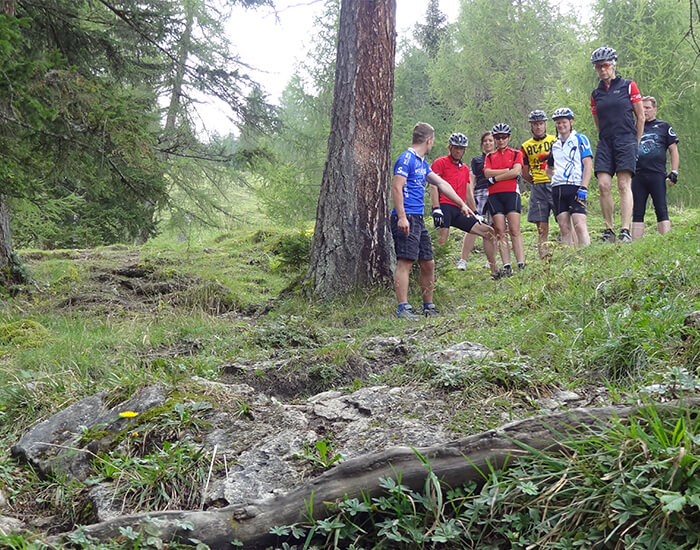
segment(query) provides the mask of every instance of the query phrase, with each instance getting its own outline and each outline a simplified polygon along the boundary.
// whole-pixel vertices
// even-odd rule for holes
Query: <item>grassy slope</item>
[[[503,413],[519,407],[556,385],[584,391],[591,387],[609,386],[611,400],[631,400],[639,387],[687,372],[696,376],[700,353],[700,338],[682,341],[682,321],[689,312],[700,309],[700,212],[693,210],[673,211],[674,230],[664,237],[651,233],[633,245],[600,245],[577,250],[555,247],[551,265],[535,260],[535,227],[523,222],[528,268],[524,274],[493,283],[483,267],[483,255],[473,255],[465,273],[453,267],[460,247],[456,234],[438,254],[438,278],[435,301],[445,315],[438,319],[409,323],[393,320],[394,296],[390,288],[359,291],[333,302],[313,302],[297,294],[274,300],[304,270],[284,262],[297,257],[294,246],[309,241],[297,231],[234,229],[224,234],[201,236],[178,244],[163,238],[138,249],[112,247],[91,251],[24,251],[37,282],[25,293],[5,298],[0,306],[0,376],[5,382],[0,388],[0,488],[21,491],[7,456],[8,447],[29,426],[83,396],[105,388],[118,398],[155,379],[176,385],[195,374],[216,379],[220,364],[243,359],[266,359],[274,352],[292,356],[304,347],[305,362],[341,369],[359,350],[364,339],[379,335],[416,339],[418,349],[436,350],[464,340],[479,342],[497,351],[497,359],[468,381],[422,362],[401,364],[389,372],[358,383],[435,383],[448,377],[451,400],[484,405],[459,409],[451,424],[456,433],[471,433],[502,423]],[[150,283],[181,281],[176,290],[165,297],[133,295],[111,303],[108,274],[126,264],[147,267]],[[418,303],[417,284],[413,280],[411,302]],[[594,237],[600,231],[599,223],[592,217]]]

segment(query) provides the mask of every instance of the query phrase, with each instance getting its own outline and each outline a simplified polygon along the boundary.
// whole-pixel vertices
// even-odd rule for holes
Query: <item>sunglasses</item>
[[[609,62],[603,62],[605,63],[600,63],[595,65],[595,69],[598,70],[602,69],[606,69],[610,68],[612,64]]]
[[[507,139],[511,136],[507,135],[496,135],[492,137],[497,140],[502,140]]]

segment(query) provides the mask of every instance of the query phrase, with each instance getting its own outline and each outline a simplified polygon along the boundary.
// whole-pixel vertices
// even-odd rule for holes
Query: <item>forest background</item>
[[[339,0],[325,0],[323,14],[315,21],[312,46],[284,90],[278,106],[271,104],[265,91],[254,81],[252,69],[232,49],[224,28],[231,8],[238,4],[253,9],[272,4],[269,0],[109,2],[80,0],[35,2],[4,0],[6,15],[0,16],[0,118],[0,171],[3,175],[1,219],[9,214],[15,246],[44,248],[85,247],[118,242],[141,242],[168,227],[187,235],[197,227],[226,225],[263,214],[276,223],[303,227],[314,220],[326,153],[332,106]],[[635,80],[643,94],[657,97],[660,118],[670,121],[680,138],[681,177],[668,196],[674,206],[698,206],[697,182],[691,177],[699,165],[698,128],[697,48],[691,31],[698,18],[692,3],[664,0],[597,1],[591,4],[591,17],[585,26],[573,15],[563,15],[553,1],[463,0],[455,23],[448,23],[435,0],[431,0],[411,39],[399,41],[395,77],[392,157],[408,146],[412,127],[418,119],[435,125],[438,144],[443,144],[453,130],[470,136],[467,158],[478,154],[478,137],[496,122],[507,121],[514,130],[513,146],[529,138],[527,112],[539,107],[548,112],[566,104],[576,112],[575,127],[597,143],[588,97],[597,82],[589,60],[591,50],[603,44],[616,47],[619,57],[618,74]],[[204,97],[216,98],[228,106],[232,132],[225,136],[201,131]],[[445,148],[437,145],[432,157],[444,154]]]

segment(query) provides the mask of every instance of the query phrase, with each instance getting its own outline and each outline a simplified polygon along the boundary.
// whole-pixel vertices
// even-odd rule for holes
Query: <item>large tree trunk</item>
[[[0,283],[11,279],[11,268],[13,264],[13,252],[11,238],[9,209],[4,195],[0,195]]]
[[[0,283],[13,280],[12,267],[15,261],[12,246],[10,228],[10,218],[9,209],[4,195],[0,194]],[[10,16],[15,16],[15,0],[0,0],[0,12]]]
[[[428,471],[423,462],[411,448],[395,447],[348,460],[288,494],[250,504],[203,511],[177,511],[153,512],[121,517],[84,527],[84,533],[103,541],[120,536],[120,528],[142,529],[150,518],[159,520],[159,537],[165,541],[195,538],[207,544],[214,550],[231,548],[231,541],[238,539],[247,550],[261,550],[276,542],[276,537],[269,532],[271,528],[308,520],[309,506],[313,502],[311,515],[316,519],[327,517],[330,512],[325,503],[334,503],[345,498],[362,498],[362,494],[376,497],[382,494],[379,478],[401,478],[401,484],[422,492]],[[429,460],[430,470],[442,481],[452,487],[458,487],[468,481],[484,484],[483,472],[517,461],[517,457],[527,454],[530,449],[556,451],[561,449],[561,441],[583,433],[603,431],[611,420],[626,420],[646,407],[618,405],[591,409],[580,409],[513,422],[502,427],[446,444],[416,449],[421,455]],[[692,397],[681,401],[652,405],[660,414],[700,408],[700,398]],[[182,522],[192,522],[193,530],[184,531]]]
[[[0,0],[0,13],[5,13],[6,15],[15,16],[16,4],[15,0]]]
[[[307,276],[314,294],[323,298],[330,298],[356,287],[386,282],[391,279],[394,259],[393,245],[388,223],[390,182],[392,113],[395,43],[395,0],[342,0],[336,66],[335,89],[327,156],[318,204],[310,267]]]

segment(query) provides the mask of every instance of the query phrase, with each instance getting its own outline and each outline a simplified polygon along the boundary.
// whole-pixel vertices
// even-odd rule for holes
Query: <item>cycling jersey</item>
[[[562,142],[561,139],[557,139],[552,146],[551,152],[547,161],[548,165],[554,167],[554,172],[551,182],[553,187],[560,185],[581,185],[583,173],[583,160],[584,158],[593,156],[588,138],[584,135],[572,130],[566,141]]]
[[[487,155],[484,164],[484,169],[511,169],[516,164],[523,165],[522,153],[518,150],[506,147],[503,151],[497,150]],[[489,187],[489,195],[505,192],[513,192],[520,193],[516,177],[508,180],[499,181]]]
[[[666,174],[666,152],[669,146],[680,141],[669,123],[661,120],[657,119],[645,122],[644,131],[639,147],[636,173],[645,172],[652,172]]]
[[[471,171],[475,177],[475,181],[474,190],[483,189],[488,189],[488,179],[484,176],[483,171],[486,153],[482,153],[482,154],[473,158],[471,162]]]
[[[550,181],[545,172],[545,168],[552,144],[557,138],[552,135],[546,135],[540,138],[533,137],[522,144],[521,151],[523,158],[524,166],[529,166],[532,174],[533,184],[546,183]]]
[[[426,177],[431,171],[429,164],[423,158],[419,157],[413,148],[409,148],[403,153],[399,157],[394,165],[394,175],[400,175],[407,179],[403,187],[404,210],[406,214],[418,214],[422,215],[424,212],[424,200]],[[391,214],[396,214],[395,208]]]
[[[457,164],[450,156],[445,156],[435,160],[432,165],[432,171],[448,182],[463,201],[466,200],[467,187],[469,182],[469,167],[460,160]],[[461,207],[440,193],[439,202],[449,204],[458,207]]]
[[[642,97],[635,82],[618,76],[611,81],[609,88],[601,79],[598,87],[594,89],[591,95],[591,112],[597,115],[599,126],[599,138],[622,136],[630,136],[636,141],[636,128],[633,104],[642,101]]]

